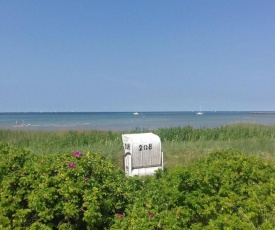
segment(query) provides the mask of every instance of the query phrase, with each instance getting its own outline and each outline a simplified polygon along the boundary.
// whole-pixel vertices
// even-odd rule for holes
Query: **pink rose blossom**
[[[119,213],[115,215],[117,216],[117,218],[121,219],[123,216],[124,215]]]
[[[82,152],[77,152],[79,151],[75,152],[74,151],[73,156],[80,157],[83,155]]]
[[[75,162],[70,162],[68,165],[68,167],[74,167],[75,166]]]

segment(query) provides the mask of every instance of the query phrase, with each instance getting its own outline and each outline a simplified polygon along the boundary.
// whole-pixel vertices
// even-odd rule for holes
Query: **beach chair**
[[[122,138],[124,149],[124,156],[123,158],[125,174],[128,176],[132,176],[139,175],[137,176],[153,175],[157,169],[163,169],[163,153],[161,149],[161,142],[159,136],[152,133],[142,133],[140,134],[122,134]]]

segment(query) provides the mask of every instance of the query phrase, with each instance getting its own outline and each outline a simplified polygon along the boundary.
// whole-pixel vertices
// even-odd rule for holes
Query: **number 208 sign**
[[[138,151],[142,151],[151,150],[153,149],[153,145],[150,143],[148,144],[142,144],[138,145]],[[126,149],[124,150],[130,150],[131,149],[131,145],[129,144],[125,144],[124,148]]]
[[[152,150],[152,144],[142,144],[144,145],[140,144],[138,148],[140,152],[141,151],[146,150],[144,151],[148,150]]]

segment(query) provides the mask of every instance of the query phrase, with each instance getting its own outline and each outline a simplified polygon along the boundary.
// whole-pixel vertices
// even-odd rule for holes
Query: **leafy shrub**
[[[123,186],[125,178],[124,174],[121,170],[115,169],[113,165],[98,154],[90,152],[84,153],[77,152],[64,154],[34,155],[30,154],[27,150],[12,148],[6,144],[1,144],[0,155],[0,208],[0,229],[20,229],[30,227],[30,229],[102,229],[111,225],[114,217],[124,206]]]
[[[213,152],[199,161],[185,168],[180,167],[169,170],[159,171],[152,177],[136,177],[126,178],[123,172],[115,167],[99,154],[90,152],[79,152],[59,154],[36,155],[25,149],[14,148],[7,144],[0,142],[0,229],[155,229],[263,229],[271,229],[275,227],[275,167],[271,163],[255,157],[247,156],[235,150],[221,150]]]
[[[143,178],[145,186],[136,193],[133,198],[133,202],[128,206],[123,217],[117,218],[115,224],[111,227],[114,229],[227,229],[253,229],[258,228],[267,229],[271,229],[275,227],[275,170],[274,166],[258,158],[246,156],[235,150],[228,150],[224,151],[216,151],[212,153],[206,158],[194,164],[187,168],[180,168],[174,169],[166,173],[162,172],[158,173],[155,178]]]

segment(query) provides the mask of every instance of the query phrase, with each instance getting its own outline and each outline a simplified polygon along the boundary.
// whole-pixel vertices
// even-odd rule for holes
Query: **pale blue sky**
[[[29,0],[25,1],[13,0],[0,0],[0,112],[41,111],[179,111],[199,110],[200,104],[204,110],[262,110],[275,111],[275,0],[134,0],[88,0],[84,1],[64,0]]]

